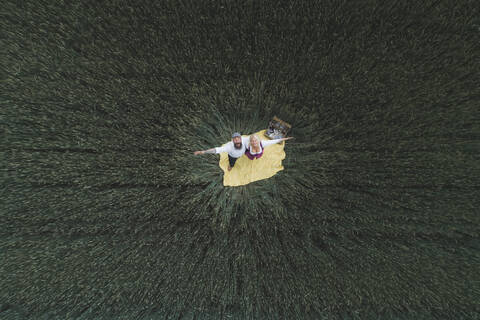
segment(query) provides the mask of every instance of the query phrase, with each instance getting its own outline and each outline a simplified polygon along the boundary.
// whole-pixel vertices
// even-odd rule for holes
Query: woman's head
[[[249,139],[250,141],[250,145],[256,148],[257,147],[259,146],[260,140],[258,137],[259,136],[254,135],[250,135]]]

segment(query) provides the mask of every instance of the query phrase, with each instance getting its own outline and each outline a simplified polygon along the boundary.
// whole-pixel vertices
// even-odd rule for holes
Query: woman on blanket
[[[287,140],[291,139],[294,137],[289,137],[285,138],[270,140],[265,140],[261,141],[255,134],[249,136],[249,144],[246,149],[245,154],[250,160],[252,160],[260,158],[263,154],[264,148],[265,148],[271,145]]]

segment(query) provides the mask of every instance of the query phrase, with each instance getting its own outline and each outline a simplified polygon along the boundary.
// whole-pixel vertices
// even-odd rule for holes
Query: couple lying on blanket
[[[239,158],[244,154],[249,158],[247,159],[254,160],[260,158],[263,154],[264,148],[277,143],[294,138],[290,137],[285,138],[269,140],[260,140],[258,136],[254,134],[250,135],[251,136],[242,137],[240,133],[236,132],[232,134],[232,140],[223,146],[201,151],[195,151],[193,155],[208,154],[216,154],[224,152],[228,153],[229,164],[228,167],[229,172],[233,167],[238,158]]]

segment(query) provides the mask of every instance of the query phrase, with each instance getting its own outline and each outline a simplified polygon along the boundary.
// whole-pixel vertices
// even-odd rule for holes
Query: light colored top
[[[238,158],[242,156],[245,152],[247,147],[248,149],[249,147],[251,155],[254,155],[262,152],[262,148],[263,147],[259,146],[260,151],[258,152],[252,152],[251,148],[250,147],[250,143],[249,136],[242,136],[242,146],[239,150],[234,147],[233,141],[230,141],[221,147],[216,147],[215,150],[216,153],[228,152],[229,155],[234,158]],[[282,141],[282,139],[275,139],[271,140],[261,140],[261,142],[264,148]]]
[[[233,141],[231,141],[227,143],[221,147],[216,147],[215,149],[216,153],[228,152],[229,155],[234,158],[238,158],[242,156],[245,152],[249,144],[249,139],[248,135],[247,137],[242,136],[242,146],[239,150],[234,147]]]
[[[261,140],[261,145],[265,148],[269,146],[277,143],[283,140],[281,139],[274,139],[272,140]],[[263,150],[259,143],[259,152],[253,152],[250,146],[249,141],[247,147],[248,148],[250,149],[250,154],[254,155],[257,154],[261,153]]]

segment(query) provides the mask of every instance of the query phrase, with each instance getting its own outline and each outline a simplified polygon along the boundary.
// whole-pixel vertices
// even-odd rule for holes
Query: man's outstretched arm
[[[210,149],[198,151],[196,151],[195,150],[194,155],[199,155],[207,153],[208,154],[215,154],[216,152],[216,148],[212,148]]]

